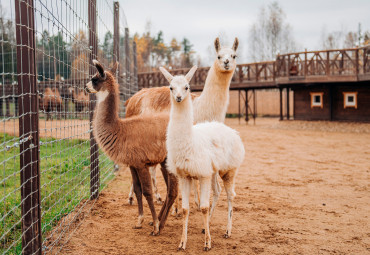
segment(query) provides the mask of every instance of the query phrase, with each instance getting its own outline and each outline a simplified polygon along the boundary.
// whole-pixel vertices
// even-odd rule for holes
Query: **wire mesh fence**
[[[118,61],[120,65],[117,80],[120,86],[121,100],[120,116],[124,116],[124,101],[137,91],[136,50],[129,37],[126,19],[119,3],[107,0],[57,0],[53,1],[41,0],[1,0],[0,5],[0,167],[1,175],[0,182],[1,254],[12,254],[57,253],[77,227],[84,214],[90,210],[99,193],[113,176],[115,166],[98,148],[92,135],[91,128],[95,98],[85,93],[84,86],[95,71],[91,63],[95,57],[107,67]]]

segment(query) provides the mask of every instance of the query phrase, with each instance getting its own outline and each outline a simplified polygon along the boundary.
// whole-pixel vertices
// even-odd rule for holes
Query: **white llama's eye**
[[[187,86],[186,85],[185,90],[188,90],[190,88]]]
[[[220,55],[219,57],[218,55],[218,59],[221,59]]]
[[[233,59],[234,59],[238,56],[235,55],[233,55]]]
[[[173,89],[171,86],[170,88],[171,92]]]

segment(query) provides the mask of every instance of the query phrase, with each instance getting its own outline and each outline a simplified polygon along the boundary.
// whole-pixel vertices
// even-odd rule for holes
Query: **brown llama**
[[[238,38],[235,38],[232,48],[220,46],[219,38],[215,38],[214,45],[217,56],[207,75],[204,87],[200,96],[195,98],[192,96],[194,116],[194,124],[209,121],[213,121],[224,122],[229,100],[229,91],[230,85],[236,66],[236,53],[239,43]],[[156,87],[143,89],[131,97],[126,103],[126,116],[139,116],[144,114],[165,113],[169,115],[171,106],[170,99],[170,90],[168,86],[163,87]],[[177,214],[178,210],[178,199],[176,199],[173,214]],[[199,210],[199,202],[197,192],[195,192],[195,201]],[[221,193],[221,188],[217,182],[217,192]],[[217,199],[218,194],[214,194],[214,199]],[[172,76],[168,74],[165,78]]]
[[[119,93],[118,84],[114,77],[118,64],[117,62],[111,71],[105,71],[103,66],[97,60],[93,60],[94,65],[98,71],[86,85],[87,92],[97,94],[97,104],[94,112],[93,125],[93,134],[99,146],[104,152],[109,157],[117,164],[122,165],[129,165],[134,185],[134,190],[138,203],[138,210],[139,212],[138,221],[134,228],[141,228],[143,221],[143,212],[142,195],[144,195],[150,208],[153,220],[153,230],[152,235],[157,235],[164,227],[168,214],[169,210],[177,195],[178,189],[178,183],[176,178],[173,174],[169,174],[167,170],[165,161],[167,152],[165,143],[166,137],[166,130],[169,119],[168,114],[159,114],[120,119],[118,114],[119,108]],[[161,164],[161,170],[167,186],[167,191],[166,202],[162,207],[160,214],[157,216],[154,205],[150,174],[147,168],[156,164]]]
[[[70,92],[72,99],[73,104],[74,102],[75,110],[75,115],[77,119],[78,114],[80,115],[80,119],[82,120],[84,108],[88,108],[89,104],[89,98],[85,91],[76,94],[74,88],[70,86],[69,91]]]
[[[51,113],[54,112],[61,113],[62,111],[63,106],[63,102],[60,94],[57,88],[52,89],[48,87],[44,89],[44,95],[42,99],[42,103],[40,103],[40,107],[39,108],[44,111],[45,114],[46,112],[46,120],[52,119],[52,117]],[[60,119],[61,115],[57,115],[58,119]]]

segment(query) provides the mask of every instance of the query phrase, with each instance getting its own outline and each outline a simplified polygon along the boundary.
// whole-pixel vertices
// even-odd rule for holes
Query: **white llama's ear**
[[[170,84],[173,78],[173,76],[163,67],[159,67],[160,70],[165,77],[168,81]]]
[[[193,66],[185,76],[186,79],[189,83],[192,78],[197,69],[197,68],[196,64],[195,66]]]
[[[237,50],[239,43],[237,36],[234,41],[232,49],[235,51]]]
[[[118,67],[119,63],[120,62],[116,61],[110,71],[113,75],[115,75]]]
[[[218,53],[220,49],[220,45],[219,38],[217,37],[214,42],[215,49],[217,53]]]
[[[105,75],[104,68],[100,62],[98,60],[94,59],[92,61],[94,65],[98,71],[101,77],[101,78],[105,78]]]

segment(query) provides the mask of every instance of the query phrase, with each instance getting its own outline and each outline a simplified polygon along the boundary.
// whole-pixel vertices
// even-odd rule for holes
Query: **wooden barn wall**
[[[343,86],[339,87],[333,91],[333,96],[335,104],[333,104],[333,119],[336,120],[360,121],[370,121],[370,83],[367,83],[367,85],[361,86]],[[344,108],[343,92],[357,92],[357,109],[351,107]]]
[[[332,87],[333,109],[333,120],[362,121],[370,121],[370,82],[365,83],[358,83],[338,85],[336,84],[324,84],[315,86],[303,87],[297,87],[293,88],[294,92],[294,119],[299,120],[330,120],[330,98],[329,96],[330,86]],[[344,99],[343,92],[358,92],[357,97],[357,102],[358,106],[357,109],[353,108],[344,108]],[[311,109],[311,99],[310,92],[323,92],[323,108],[315,107]]]

